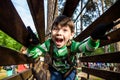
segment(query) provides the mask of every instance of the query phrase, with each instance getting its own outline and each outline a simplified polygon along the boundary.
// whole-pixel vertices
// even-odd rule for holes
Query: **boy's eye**
[[[66,29],[62,30],[65,32],[68,30]]]
[[[58,30],[55,26],[53,29],[54,30]]]

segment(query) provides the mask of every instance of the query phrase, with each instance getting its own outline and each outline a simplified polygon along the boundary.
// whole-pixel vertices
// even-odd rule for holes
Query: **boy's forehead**
[[[54,26],[55,27],[61,28],[64,27],[70,27],[67,25],[63,25],[59,24]]]

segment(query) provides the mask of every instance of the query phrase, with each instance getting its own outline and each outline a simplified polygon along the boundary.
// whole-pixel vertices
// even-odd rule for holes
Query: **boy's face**
[[[69,26],[68,25],[64,26],[58,25],[57,26],[53,26],[52,32],[51,36],[53,41],[57,47],[58,48],[60,48],[67,44],[68,40],[72,39],[74,35],[74,32],[71,32],[71,30]]]

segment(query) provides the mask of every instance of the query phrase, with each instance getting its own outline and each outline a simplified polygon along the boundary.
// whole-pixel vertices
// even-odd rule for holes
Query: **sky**
[[[35,26],[33,20],[32,19],[31,13],[30,14],[29,8],[27,2],[26,2],[27,0],[11,0],[13,4],[15,7],[23,22],[24,22],[25,26],[27,27],[27,26],[30,26],[33,31],[36,32]],[[46,0],[45,0],[46,1]],[[46,10],[46,9],[45,10]],[[46,12],[46,11],[45,11]],[[46,16],[45,17],[46,17]],[[45,26],[46,26],[46,25]]]

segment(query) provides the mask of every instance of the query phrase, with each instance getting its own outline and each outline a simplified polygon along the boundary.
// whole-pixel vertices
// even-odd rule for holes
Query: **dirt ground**
[[[87,74],[82,72],[80,72],[76,75],[78,75],[79,80],[81,80],[81,77],[83,77],[87,78]],[[102,78],[96,77],[92,75],[91,74],[89,80],[104,80]]]
[[[6,71],[2,69],[1,71],[0,69],[0,80],[6,77],[7,77]]]
[[[7,77],[6,71],[3,69],[1,70],[0,71],[0,80],[6,77]],[[81,80],[81,77],[83,77],[87,78],[87,74],[82,72],[79,72],[77,75],[79,79],[80,80]],[[90,75],[90,79],[88,80],[103,80],[103,79]]]

